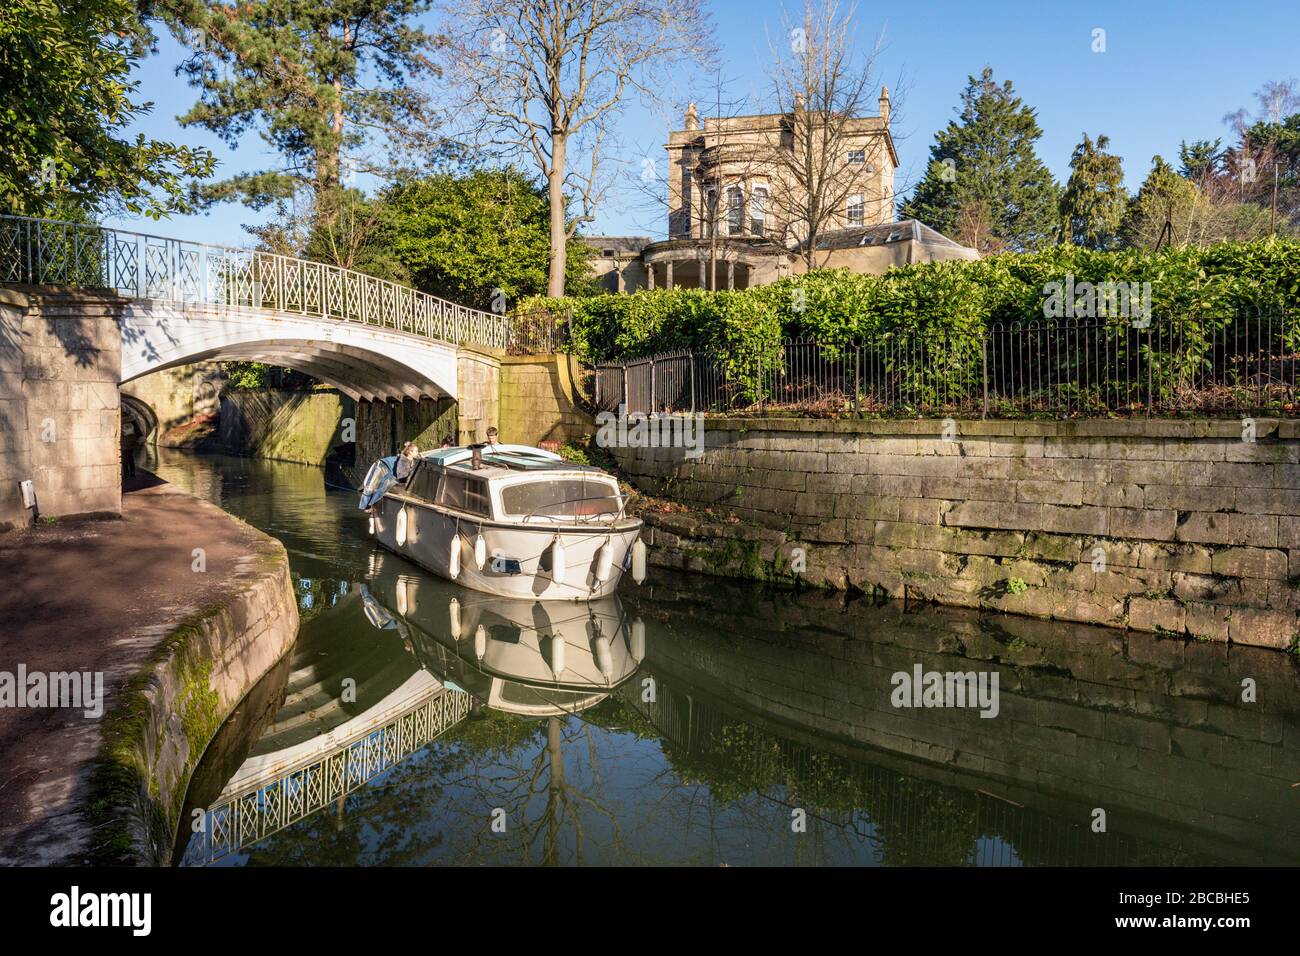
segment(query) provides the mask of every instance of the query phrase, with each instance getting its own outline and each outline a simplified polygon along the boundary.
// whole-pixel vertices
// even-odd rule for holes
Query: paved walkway
[[[0,536],[0,671],[16,675],[21,663],[29,672],[103,672],[104,714],[111,712],[121,688],[143,666],[160,639],[197,608],[221,602],[233,593],[233,575],[238,559],[252,553],[262,536],[216,507],[185,494],[146,473],[127,486],[121,520],[66,520]],[[0,863],[77,863],[82,857],[90,836],[79,812],[100,742],[99,720],[85,717],[82,710],[0,707]],[[206,573],[192,570],[194,548],[205,549]]]

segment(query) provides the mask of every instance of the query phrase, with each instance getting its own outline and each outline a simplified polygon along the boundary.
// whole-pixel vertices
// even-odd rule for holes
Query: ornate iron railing
[[[0,215],[0,283],[55,285],[109,289],[132,298],[233,307],[259,308],[382,327],[445,342],[507,348],[513,343],[511,318],[462,306],[396,283],[344,268],[255,250],[232,248],[86,224]]]
[[[181,861],[186,865],[204,865],[217,861],[327,807],[413,754],[468,716],[474,699],[465,692],[441,689],[378,726],[360,730],[324,754],[314,755],[279,771],[273,778],[256,781],[224,796],[205,812],[204,832],[193,835]]]

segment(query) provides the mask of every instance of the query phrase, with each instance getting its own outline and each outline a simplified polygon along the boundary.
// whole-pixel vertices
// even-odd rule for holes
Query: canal
[[[330,485],[320,468],[163,451],[148,466],[162,477],[276,537],[288,551],[303,624],[294,650],[246,698],[209,747],[190,787],[176,856],[186,865],[668,864],[1067,865],[1296,864],[1300,858],[1300,679],[1294,658],[1282,653],[924,606],[909,608],[820,592],[797,593],[653,569],[643,586],[626,579],[618,597],[589,605],[517,604],[459,588],[371,545],[354,492]],[[933,673],[975,674],[993,690],[978,706],[896,706],[904,680]]]

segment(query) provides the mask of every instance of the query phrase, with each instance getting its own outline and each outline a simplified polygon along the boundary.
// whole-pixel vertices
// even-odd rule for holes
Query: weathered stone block
[[[1181,515],[1175,534],[1176,540],[1203,543],[1276,547],[1278,543],[1278,517],[1269,515],[1248,515],[1227,513],[1192,512]]]
[[[1159,630],[1179,634],[1184,633],[1186,622],[1186,611],[1182,604],[1173,600],[1134,597],[1129,600],[1129,617],[1128,624],[1131,629],[1143,631],[1155,631]]]
[[[1211,563],[1211,569],[1214,574],[1242,577],[1277,579],[1287,578],[1288,572],[1288,564],[1286,552],[1280,550],[1255,548],[1228,548],[1214,553]]]
[[[943,515],[944,524],[949,526],[1006,529],[1031,530],[1044,526],[1043,515],[1043,506],[1035,504],[982,501],[967,501],[958,503]],[[1049,530],[1069,530],[1053,528],[1048,525]]]
[[[1108,533],[1114,537],[1165,541],[1171,538],[1177,523],[1177,513],[1173,511],[1145,509],[1127,509],[1116,508],[1108,510]]]
[[[1285,650],[1290,646],[1297,634],[1297,618],[1294,611],[1243,608],[1234,610],[1229,621],[1229,639],[1235,643]]]
[[[1109,535],[1109,509],[1091,506],[1072,507],[1045,505],[1042,508],[1040,529],[1050,532],[1089,535]]]
[[[1083,503],[1084,486],[1081,482],[1071,481],[1024,480],[1015,482],[1015,501],[1077,506]]]

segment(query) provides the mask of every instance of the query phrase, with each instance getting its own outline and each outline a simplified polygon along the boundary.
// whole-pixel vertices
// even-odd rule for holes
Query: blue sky
[[[1249,3],[1196,2],[947,2],[858,6],[858,40],[869,47],[883,29],[885,46],[879,58],[880,76],[892,86],[901,73],[907,80],[901,117],[894,128],[900,156],[899,185],[913,183],[922,175],[934,133],[951,119],[967,77],[989,64],[998,79],[1011,79],[1019,95],[1036,110],[1043,133],[1038,153],[1061,182],[1065,180],[1071,151],[1083,132],[1109,134],[1112,150],[1123,158],[1128,188],[1139,186],[1156,152],[1174,160],[1181,139],[1228,137],[1222,116],[1241,107],[1255,108],[1254,93],[1264,82],[1300,74],[1300,4],[1255,0]],[[180,128],[174,119],[195,100],[195,92],[173,73],[181,52],[165,37],[159,53],[139,66],[140,97],[154,101],[154,111],[135,125],[151,136],[211,147],[221,161],[219,175],[276,164],[259,137],[251,133],[234,152],[204,130]],[[767,90],[768,35],[781,31],[781,0],[712,0],[710,6],[718,32],[722,72],[733,96],[745,96],[759,110]],[[262,221],[266,215],[228,203],[205,215],[178,217],[167,223],[115,224],[191,239],[240,245],[249,241],[240,224]],[[663,210],[651,209],[631,182],[614,189],[588,233],[663,235]],[[633,101],[619,124],[620,153],[629,162],[629,181],[644,154],[660,161],[667,130],[662,116]],[[694,92],[703,113],[712,88],[702,79]],[[1093,53],[1093,30],[1105,29],[1106,51]],[[684,87],[671,95],[685,99],[693,93]]]

